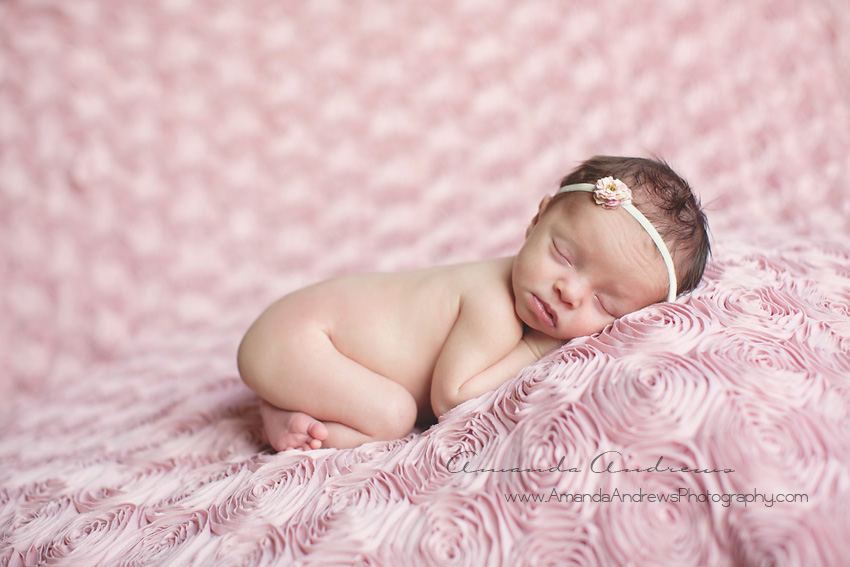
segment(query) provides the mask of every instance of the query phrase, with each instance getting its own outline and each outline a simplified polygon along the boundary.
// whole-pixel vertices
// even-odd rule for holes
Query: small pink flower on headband
[[[605,177],[597,181],[596,188],[593,192],[595,202],[607,209],[614,209],[621,205],[626,205],[631,204],[632,197],[632,193],[628,186],[618,179],[611,177]]]

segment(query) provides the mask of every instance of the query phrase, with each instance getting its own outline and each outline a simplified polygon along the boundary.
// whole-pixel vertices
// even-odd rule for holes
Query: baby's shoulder
[[[511,289],[512,258],[499,258],[475,263],[465,264],[460,267],[460,274],[457,279],[460,297],[462,304],[475,307],[495,314],[501,313],[511,317],[514,313],[513,299]]]
[[[513,262],[513,257],[506,257],[458,265],[459,279],[462,285],[470,287],[474,290],[493,292],[504,292],[510,294],[510,285]]]

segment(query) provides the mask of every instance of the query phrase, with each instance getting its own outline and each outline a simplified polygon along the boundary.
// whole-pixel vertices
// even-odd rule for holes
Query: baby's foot
[[[323,441],[328,437],[328,431],[323,423],[302,412],[297,412],[279,409],[262,399],[260,406],[260,414],[263,420],[266,438],[275,450],[280,451],[295,449],[309,450],[321,448]]]

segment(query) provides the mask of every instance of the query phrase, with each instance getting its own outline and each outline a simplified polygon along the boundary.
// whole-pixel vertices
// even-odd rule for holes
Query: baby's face
[[[575,192],[544,199],[539,213],[532,223],[525,242],[514,262],[512,276],[516,313],[525,324],[550,336],[565,340],[598,332],[619,317],[665,299],[667,294],[668,280],[665,264],[653,241],[636,220],[624,210],[609,210],[595,204],[591,193]]]

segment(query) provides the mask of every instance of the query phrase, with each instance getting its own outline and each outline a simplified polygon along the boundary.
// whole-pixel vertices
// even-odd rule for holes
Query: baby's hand
[[[550,352],[562,346],[567,341],[551,337],[537,330],[526,328],[522,339],[528,346],[534,354],[537,360],[538,360]]]

